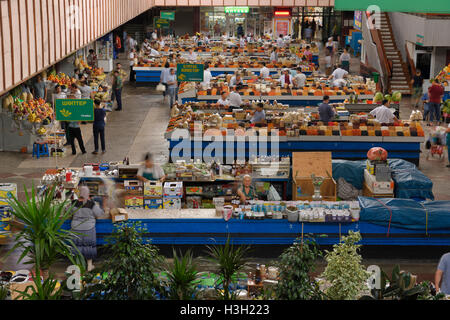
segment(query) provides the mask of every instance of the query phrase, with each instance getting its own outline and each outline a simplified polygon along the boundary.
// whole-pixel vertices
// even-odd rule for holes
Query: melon
[[[386,150],[380,147],[374,147],[370,149],[367,154],[367,158],[370,160],[377,161],[383,161],[387,160],[388,154]]]
[[[384,99],[389,101],[389,103],[392,99],[391,95],[388,94],[384,96]]]
[[[377,92],[374,96],[373,101],[375,103],[381,103],[383,99],[383,94],[381,92]]]
[[[401,92],[397,91],[395,91],[392,95],[392,101],[395,102],[400,102],[402,98],[402,96]]]

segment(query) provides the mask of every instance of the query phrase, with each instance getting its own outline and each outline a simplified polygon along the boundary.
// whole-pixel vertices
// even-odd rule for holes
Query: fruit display
[[[181,106],[175,105],[177,112],[172,115],[165,133],[169,133],[176,129],[188,129],[193,136],[195,130],[201,130],[204,136],[227,135],[227,129],[234,129],[234,135],[257,136],[263,136],[274,135],[290,137],[311,136],[355,136],[403,137],[423,137],[425,132],[418,121],[396,121],[393,125],[383,126],[375,119],[369,119],[368,114],[363,113],[356,115],[351,115],[348,121],[324,123],[320,121],[318,112],[312,108],[299,108],[294,111],[266,110],[266,125],[262,127],[255,127],[248,121],[251,117],[250,110],[235,110],[231,112],[225,112],[221,111],[215,112],[200,111],[194,112],[190,103]]]
[[[448,82],[450,81],[450,64],[449,64],[443,68],[436,77],[436,79],[440,80],[441,82],[446,82],[446,84],[444,83],[444,86],[448,86]]]
[[[15,98],[12,106],[7,110],[12,112],[14,120],[26,120],[31,123],[42,124],[46,125],[50,123],[50,121],[54,119],[54,111],[50,104],[45,102],[42,98],[25,101]]]
[[[443,104],[442,111],[445,118],[446,118],[450,117],[450,99],[447,99]]]
[[[70,87],[70,85],[76,82],[76,79],[69,76],[63,73],[58,73],[60,74],[50,74],[47,78],[47,80],[60,85],[65,85],[66,87]]]
[[[85,69],[91,69],[91,68],[87,63],[87,62],[83,60],[82,56],[79,56],[75,58],[74,65],[76,68],[81,70],[81,71]]]
[[[103,68],[93,68],[90,75],[93,79],[95,79],[100,82],[106,79],[106,74],[104,72]]]

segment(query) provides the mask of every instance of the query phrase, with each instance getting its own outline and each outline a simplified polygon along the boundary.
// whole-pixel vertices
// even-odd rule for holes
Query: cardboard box
[[[163,201],[163,208],[166,209],[181,209],[181,198],[164,198]]]
[[[163,192],[164,197],[169,198],[182,198],[183,196],[183,182],[165,182],[164,187],[164,194]]]
[[[364,171],[364,180],[367,186],[371,193],[376,194],[393,194],[394,192],[394,183],[392,179],[389,181],[378,181],[374,175],[370,174],[368,170],[366,168]]]
[[[162,197],[163,193],[163,187],[161,182],[157,181],[150,181],[144,183],[144,196],[161,197]]]
[[[162,209],[163,207],[163,199],[161,198],[156,198],[144,197],[144,203],[143,205],[144,209]]]
[[[292,170],[293,173],[292,200],[311,201],[314,193],[314,186],[312,182],[311,174],[315,174],[316,176],[325,178],[320,188],[323,201],[336,201],[336,182],[332,177],[332,171],[331,152],[294,152],[292,157],[293,161]]]
[[[110,213],[112,222],[114,223],[117,222],[124,221],[128,220],[128,214],[126,210],[122,208],[113,208]]]
[[[126,196],[125,199],[125,207],[128,208],[142,208],[143,206],[143,196]]]
[[[128,194],[143,195],[143,185],[141,181],[137,180],[125,180],[124,183],[124,187],[126,191]]]
[[[7,200],[12,198],[12,196],[16,197],[17,199],[17,184],[13,183],[1,183],[0,186],[0,206],[8,206],[8,204]]]

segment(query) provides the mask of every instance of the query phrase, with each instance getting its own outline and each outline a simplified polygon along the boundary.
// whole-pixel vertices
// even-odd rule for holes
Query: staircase
[[[401,53],[398,49],[393,35],[392,28],[389,17],[388,13],[384,12],[381,15],[380,30],[382,43],[388,60],[392,61],[392,79],[391,77],[389,92],[399,91],[404,95],[410,95],[411,93],[410,76],[406,65],[403,61]]]

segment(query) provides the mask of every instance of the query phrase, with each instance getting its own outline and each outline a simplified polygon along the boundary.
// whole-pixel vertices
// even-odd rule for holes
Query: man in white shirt
[[[209,64],[205,64],[204,68],[204,72],[203,81],[201,84],[204,88],[205,87],[209,85],[212,78],[212,75],[210,70],[209,69]]]
[[[242,99],[240,95],[237,91],[236,86],[233,86],[231,87],[232,91],[228,96],[229,104],[230,108],[228,109],[232,111],[235,108],[240,108],[243,102],[242,103]]]
[[[81,92],[81,98],[84,99],[90,99],[91,95],[92,89],[87,83],[86,81],[83,81],[79,87],[79,89]]]
[[[284,43],[283,36],[284,35],[280,34],[278,39],[276,41],[278,49],[279,48],[280,48],[284,47]]]
[[[260,78],[264,79],[269,77],[270,76],[270,72],[269,68],[266,67],[266,63],[264,62],[262,62],[263,67],[260,70]]]
[[[382,124],[390,124],[394,123],[394,121],[398,120],[393,113],[388,107],[389,105],[389,101],[385,99],[384,99],[381,106],[378,107],[371,111],[370,114],[371,115],[376,118],[377,121]]]
[[[130,76],[129,80],[130,82],[134,82],[135,80],[135,72],[133,69],[133,67],[135,63],[135,59],[137,58],[136,51],[134,48],[132,48],[128,56],[129,63],[130,69]]]
[[[188,53],[187,59],[190,61],[196,62],[197,58],[197,53],[194,52],[192,48],[189,49],[189,55]]]
[[[135,48],[136,44],[136,41],[130,36],[132,35],[129,35],[127,36],[126,45],[128,52],[131,52],[132,49]]]
[[[306,80],[306,75],[302,73],[302,71],[301,67],[298,67],[297,70],[297,74],[294,76],[293,81],[295,87],[298,88],[302,88],[305,86]]]
[[[339,81],[336,80],[344,80],[345,77],[347,77],[348,73],[347,71],[341,68],[341,66],[338,66],[328,78],[328,80],[334,79],[333,80],[333,86],[339,86]]]
[[[144,41],[142,45],[142,47],[143,47],[145,51],[150,51],[151,47],[150,43],[149,43],[148,39],[144,39]]]
[[[278,54],[275,48],[274,48],[271,53],[270,57],[270,61],[273,62],[277,62],[278,58]]]
[[[217,101],[217,105],[220,105],[227,106],[231,103],[230,102],[228,99],[228,93],[225,91],[224,90],[221,94],[221,96],[219,100]]]
[[[291,84],[293,84],[293,80],[291,75],[290,74],[289,69],[284,69],[279,81],[280,81],[281,87],[284,88]]]
[[[152,35],[152,39],[156,41],[157,39],[157,34],[155,30],[153,30]]]

